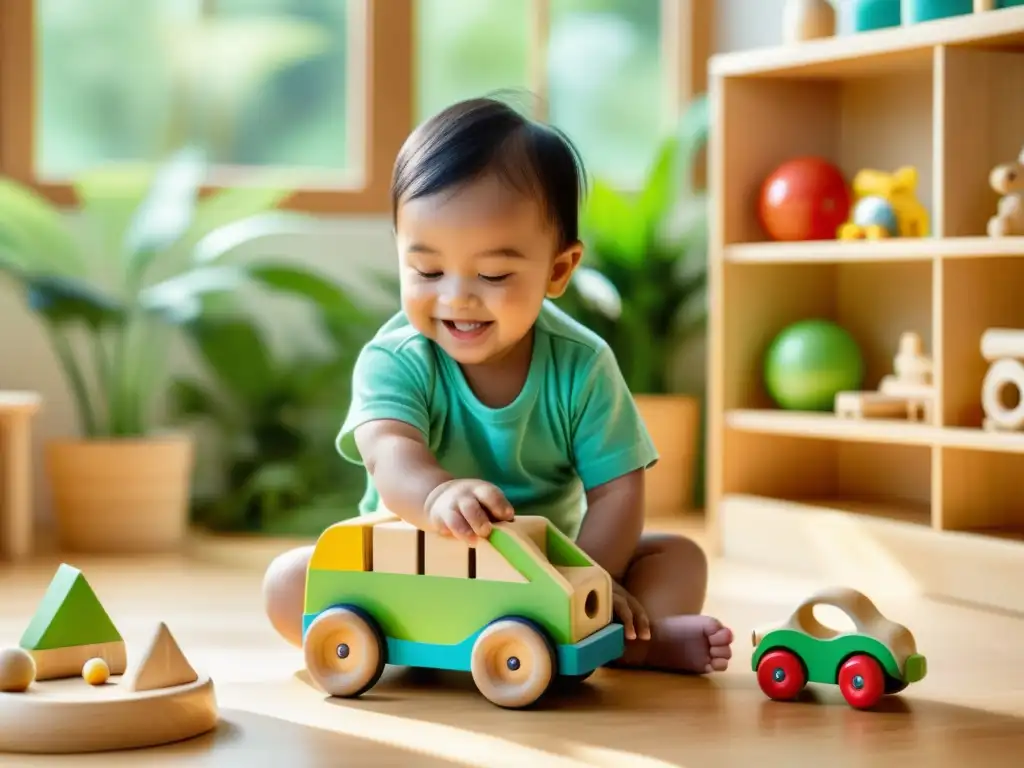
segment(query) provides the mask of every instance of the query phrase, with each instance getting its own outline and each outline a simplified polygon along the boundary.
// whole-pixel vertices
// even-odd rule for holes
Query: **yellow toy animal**
[[[990,172],[989,181],[993,190],[1001,195],[995,215],[989,219],[987,227],[988,236],[993,237],[1024,235],[1024,148],[1016,161],[999,165]]]
[[[916,196],[918,177],[917,169],[912,166],[904,166],[891,173],[885,171],[866,169],[856,173],[852,187],[855,200],[849,220],[840,226],[836,236],[840,239],[876,239],[892,237],[925,237],[929,232],[929,216],[926,209]]]

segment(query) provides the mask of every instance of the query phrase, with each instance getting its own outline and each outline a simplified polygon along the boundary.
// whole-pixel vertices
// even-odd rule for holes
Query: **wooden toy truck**
[[[610,576],[544,517],[520,517],[509,523],[496,523],[490,536],[473,547],[454,539],[419,530],[388,512],[377,512],[330,526],[319,538],[309,564],[305,594],[303,644],[306,666],[315,683],[331,696],[357,697],[374,686],[387,664],[471,672],[476,687],[491,703],[508,708],[526,707],[540,699],[557,677],[583,679],[598,667],[621,656],[624,649],[623,625],[612,622],[612,584]]]
[[[906,627],[884,617],[870,599],[861,593],[845,587],[822,590],[801,603],[786,622],[771,630],[752,633],[753,652],[752,665],[762,691],[774,700],[794,700],[808,682],[837,684],[846,701],[854,708],[865,709],[872,707],[886,694],[895,694],[926,676],[926,658],[917,652],[915,639]],[[827,605],[843,610],[855,624],[855,632],[838,632],[821,624],[813,614],[815,605]]]

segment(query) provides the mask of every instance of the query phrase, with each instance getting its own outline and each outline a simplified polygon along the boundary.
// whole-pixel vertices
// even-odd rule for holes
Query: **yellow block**
[[[347,570],[368,571],[372,569],[372,530],[374,525],[399,520],[397,516],[387,510],[363,515],[331,525],[320,535],[311,558],[309,568],[317,570]]]

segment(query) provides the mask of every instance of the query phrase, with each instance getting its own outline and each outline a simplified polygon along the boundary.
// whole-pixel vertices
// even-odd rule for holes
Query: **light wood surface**
[[[29,556],[33,549],[32,530],[32,500],[31,496],[32,474],[32,420],[41,406],[41,396],[36,392],[0,391],[0,560],[19,560]]]
[[[857,530],[864,537],[893,535],[912,543],[887,553],[931,594],[1024,611],[1024,597],[1005,585],[1024,577],[1024,505],[1018,483],[1024,469],[1024,431],[988,431],[981,393],[991,364],[980,349],[987,329],[1024,329],[1024,237],[988,238],[985,231],[999,199],[988,183],[992,167],[1017,157],[1024,139],[1024,104],[1018,94],[1024,71],[1024,8],[1017,7],[827,40],[719,56],[711,64],[715,111],[709,154],[712,172],[708,502],[714,552],[798,571],[813,562],[822,577],[835,570],[832,563],[798,556],[809,536],[835,550],[842,561],[844,531]],[[838,418],[833,414],[777,410],[763,386],[763,355],[774,337],[788,324],[807,318],[830,318],[852,333],[866,360],[863,390],[876,392],[892,373],[902,334],[916,333],[933,364],[931,423],[913,423],[904,418]],[[919,170],[918,196],[930,213],[932,228],[929,238],[849,242],[768,242],[757,220],[757,197],[764,178],[783,160],[812,153],[834,161],[849,181],[863,168],[891,171],[908,164]],[[998,556],[999,569],[985,567],[992,550],[1009,548],[1016,556]],[[765,535],[779,544],[765,547]]]
[[[808,595],[829,584],[730,563],[712,563],[708,609],[736,630],[734,664],[726,674],[703,678],[600,669],[578,692],[558,694],[550,708],[523,712],[501,711],[482,699],[466,675],[389,670],[371,694],[358,701],[329,701],[305,681],[301,653],[275,636],[262,614],[260,584],[264,564],[286,544],[227,545],[205,540],[202,561],[168,557],[119,561],[77,560],[123,632],[130,649],[147,644],[155,621],[166,621],[189,660],[214,678],[223,721],[216,731],[188,742],[141,752],[52,758],[47,766],[137,766],[144,753],[146,766],[197,765],[208,766],[339,766],[641,766],[791,766],[807,764],[808,750],[827,750],[829,768],[857,766],[1018,766],[1024,740],[1024,629],[1024,619],[915,599],[904,593],[900,582],[867,593],[886,616],[909,626],[929,664],[929,676],[875,712],[852,711],[833,686],[811,686],[815,698],[790,704],[767,701],[749,670],[751,629],[784,620]],[[0,643],[15,643],[56,566],[53,561],[0,569]],[[4,768],[39,765],[28,758],[3,755]],[[821,620],[846,629],[832,614],[817,613]],[[866,557],[862,569],[876,565]]]

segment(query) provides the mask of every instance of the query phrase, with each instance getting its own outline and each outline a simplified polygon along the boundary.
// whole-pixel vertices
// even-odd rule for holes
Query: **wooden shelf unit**
[[[1016,158],[1024,143],[1024,6],[873,32],[714,57],[709,65],[714,128],[709,145],[709,176],[713,197],[711,229],[708,515],[709,538],[718,553],[865,588],[898,578],[920,593],[1024,612],[1024,591],[1014,586],[1024,577],[1024,434],[995,434],[982,431],[981,385],[988,366],[980,351],[981,334],[989,327],[1024,328],[1024,238],[990,239],[985,226],[998,201],[987,180],[993,166]],[[790,322],[815,317],[836,320],[856,337],[866,360],[866,390],[890,372],[900,333],[918,331],[934,361],[938,405],[932,425],[890,420],[845,421],[826,413],[796,413],[775,408],[762,385],[762,357],[772,338]],[[762,180],[781,162],[800,155],[820,155],[836,163],[850,179],[861,168],[891,170],[910,163],[919,171],[918,196],[930,211],[931,237],[870,242],[768,242],[755,213]]]

